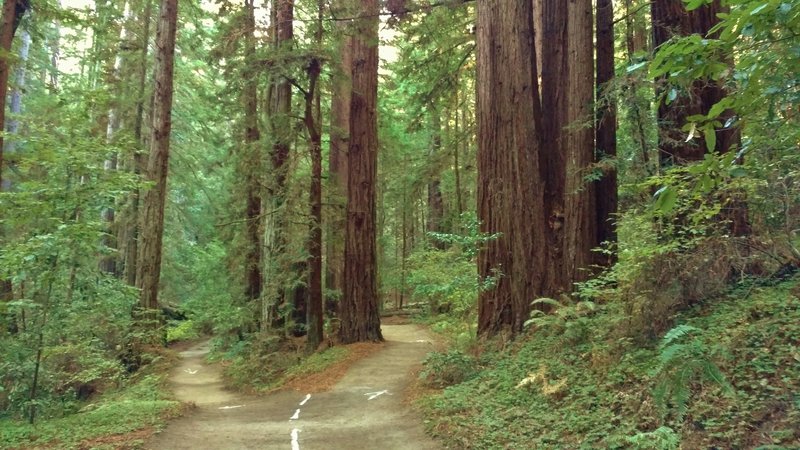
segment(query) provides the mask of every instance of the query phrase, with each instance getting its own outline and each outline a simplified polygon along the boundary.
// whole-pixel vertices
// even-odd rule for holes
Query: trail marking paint
[[[299,403],[300,406],[304,406],[310,399],[311,398],[311,394],[307,394],[304,400]]]
[[[244,405],[234,405],[232,406],[224,406],[217,408],[221,410],[226,410],[240,408],[246,406]]]
[[[299,437],[299,433],[301,430],[294,428],[291,433],[291,444],[292,450],[300,450],[299,441],[298,442]]]
[[[387,391],[389,390],[382,390],[382,391],[367,393],[363,394],[368,397],[369,395],[368,400],[372,400],[380,396],[385,394],[389,395],[393,395]]]
[[[297,409],[294,414],[289,420],[297,420],[299,419],[300,409]]]

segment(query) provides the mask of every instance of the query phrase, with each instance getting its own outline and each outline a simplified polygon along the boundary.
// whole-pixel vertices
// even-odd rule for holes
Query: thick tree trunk
[[[712,107],[726,97],[728,93],[723,85],[718,80],[703,79],[695,81],[687,95],[681,95],[669,104],[662,100],[658,107],[659,129],[659,161],[662,168],[703,160],[708,149],[703,136],[697,136],[688,142],[685,138],[685,133],[682,129],[691,115],[706,115]],[[704,37],[708,36],[712,28],[719,23],[719,14],[728,11],[719,0],[715,0],[692,11],[687,11],[681,0],[654,0],[651,4],[651,13],[653,24],[654,45],[658,47],[674,37],[698,34]],[[746,203],[742,193],[735,193],[727,201],[722,217],[730,223],[731,235],[744,236],[751,232]],[[715,150],[718,154],[727,152],[740,143],[739,131],[736,127],[717,128]],[[724,111],[717,120],[724,123],[734,115],[733,111]],[[666,87],[662,78],[659,95],[663,97]]]
[[[323,286],[322,282],[323,272],[322,248],[323,243],[322,228],[322,150],[321,146],[322,132],[321,126],[322,121],[319,89],[317,85],[321,70],[321,61],[315,57],[310,60],[307,70],[309,81],[309,89],[306,97],[305,114],[305,121],[309,136],[309,147],[312,165],[309,198],[311,217],[308,242],[308,299],[306,323],[307,327],[307,353],[314,352],[322,342],[324,318],[323,313]],[[318,45],[322,45],[322,32],[323,4],[320,0],[318,7],[318,19],[316,36]]]
[[[137,44],[138,57],[131,63],[137,67],[136,75],[137,79],[135,97],[135,115],[133,119],[133,128],[134,138],[137,146],[147,147],[144,130],[145,116],[145,106],[147,99],[147,76],[150,35],[153,8],[151,0],[145,0],[145,7],[140,18],[142,28],[140,38]],[[132,286],[136,285],[136,279],[139,233],[139,223],[138,218],[141,192],[137,187],[130,195],[126,206],[123,211],[122,218],[119,222],[119,233],[117,241],[121,247],[120,260],[122,264],[123,277],[127,284]],[[144,153],[137,147],[134,151],[132,160],[127,163],[129,170],[136,174],[142,174],[145,163]]]
[[[497,278],[494,288],[481,291],[479,298],[478,334],[487,336],[508,328],[513,332],[520,332],[529,316],[531,301],[539,297],[544,280],[545,260],[545,222],[542,181],[540,177],[540,115],[533,28],[533,3],[514,0],[479,0],[477,4],[478,19],[477,34],[477,109],[478,131],[478,216],[481,221],[481,233],[502,234],[483,248],[478,255],[478,268],[480,279]]]
[[[565,214],[565,238],[564,261],[566,270],[564,277],[568,292],[572,290],[573,283],[585,280],[591,275],[590,270],[596,259],[592,250],[598,245],[595,184],[585,180],[595,159],[594,132],[594,114],[593,110],[595,86],[594,77],[593,27],[592,0],[576,0],[568,2],[568,20],[567,28],[568,70],[566,79],[568,84],[567,109],[567,122],[562,125],[562,131],[565,135],[565,148],[567,156],[566,171]]]
[[[174,59],[176,36],[178,0],[162,0],[157,30],[155,70],[155,88],[152,121],[151,148],[144,179],[155,184],[143,194],[139,223],[140,233],[137,260],[136,286],[141,290],[140,299],[140,307],[150,312],[158,310],[158,293],[160,274],[164,225],[164,213],[167,191],[167,178],[169,161],[173,83]]]
[[[596,64],[597,104],[596,154],[598,163],[604,159],[615,159],[617,154],[617,142],[616,138],[617,116],[616,100],[607,95],[607,88],[614,77],[614,13],[612,0],[597,0],[596,44],[597,60]],[[618,207],[618,186],[616,165],[602,164],[604,171],[603,176],[596,184],[597,232],[597,246],[607,242],[613,246],[617,241],[617,233],[615,224]],[[601,254],[599,263],[608,267],[616,261],[616,254]]]
[[[543,42],[547,42],[543,49],[541,73],[542,87],[542,111],[548,112],[542,116],[542,131],[541,174],[544,181],[544,200],[547,231],[547,252],[546,275],[544,295],[554,297],[567,290],[570,286],[566,277],[565,249],[566,229],[565,201],[567,177],[566,169],[567,161],[566,132],[564,128],[568,123],[569,84],[566,80],[569,73],[567,14],[567,2],[560,0],[542,0],[542,8]]]
[[[283,321],[279,313],[279,307],[285,300],[285,284],[286,276],[291,269],[283,260],[286,243],[283,215],[290,146],[293,138],[291,111],[292,89],[290,81],[284,77],[278,77],[273,80],[270,98],[269,118],[273,141],[271,152],[272,178],[268,191],[269,195],[269,212],[265,218],[266,250],[265,259],[268,284],[267,291],[263,297],[262,304],[261,328],[278,327]],[[273,0],[274,16],[274,48],[278,51],[287,51],[291,48],[294,37],[294,0]]]
[[[383,340],[380,325],[377,271],[376,188],[378,144],[377,124],[378,52],[378,19],[379,5],[377,0],[361,0],[361,16],[354,23],[355,35],[352,41],[352,90],[350,112],[350,139],[348,149],[348,162],[347,219],[345,235],[345,261],[343,297],[340,306],[340,338],[343,343]]]
[[[248,301],[258,301],[261,297],[263,286],[262,260],[263,252],[261,236],[262,212],[261,186],[259,181],[261,174],[260,130],[258,124],[258,78],[255,72],[255,13],[254,0],[245,0],[246,13],[245,58],[248,68],[243,75],[245,85],[242,94],[242,99],[244,103],[245,122],[244,139],[245,148],[240,163],[240,167],[245,183],[246,198],[245,215],[246,224],[245,229],[246,238],[245,261],[245,296]]]
[[[322,262],[322,160],[320,134],[310,138],[312,157],[312,177],[310,194],[311,208],[311,226],[309,240],[309,300],[307,320],[308,332],[308,351],[315,351],[323,340],[323,325],[324,321],[323,310],[324,300],[323,296],[322,275],[323,268]]]
[[[701,136],[686,142],[686,132],[681,129],[687,122],[687,118],[693,115],[706,114],[712,106],[728,95],[723,86],[714,80],[697,80],[688,95],[680,95],[672,102],[661,101],[658,107],[660,164],[663,168],[673,165],[680,165],[703,159],[707,149],[704,140]],[[651,4],[654,46],[657,48],[675,36],[687,36],[693,34],[708,35],[709,31],[720,21],[716,15],[724,11],[719,0],[715,0],[690,12],[686,10],[682,0],[654,0]],[[716,151],[725,153],[739,139],[736,130],[730,128],[717,130]],[[663,95],[665,87],[662,78],[659,95]],[[723,123],[727,117],[722,117]]]
[[[441,190],[441,182],[438,173],[434,173],[428,182],[427,187],[427,203],[428,207],[427,228],[427,232],[442,232],[442,222],[444,218],[444,203]],[[441,120],[437,111],[432,111],[432,140],[430,154],[433,160],[439,157],[441,150],[442,143],[441,126]],[[443,248],[442,242],[434,239],[430,242],[434,247]]]
[[[0,129],[5,130],[6,102],[6,97],[11,67],[9,63],[9,57],[11,50],[13,38],[22,17],[29,7],[28,0],[5,0],[3,4],[2,17],[2,24],[0,27],[0,49],[5,55],[0,57]],[[6,190],[7,184],[4,180],[4,137],[0,134],[0,190]],[[0,219],[2,219],[2,214],[0,211]]]
[[[340,44],[339,54],[341,60],[337,65],[338,72],[334,78],[334,82],[331,109],[328,191],[328,202],[329,206],[326,251],[326,290],[342,292],[343,288],[344,256],[344,232],[346,220],[345,210],[348,180],[347,161],[347,155],[350,132],[349,128],[351,91],[352,85],[352,73],[351,37],[345,36]]]

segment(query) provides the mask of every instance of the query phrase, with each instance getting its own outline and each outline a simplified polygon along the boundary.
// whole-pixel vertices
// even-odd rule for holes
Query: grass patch
[[[305,347],[302,338],[296,342],[292,339],[281,340],[267,338],[263,341],[242,341],[239,348],[234,346],[227,353],[216,356],[224,360],[225,368],[223,372],[228,385],[245,392],[268,392],[284,388],[304,389],[310,392],[320,392],[328,389],[340,379],[351,364],[381,348],[380,344],[365,343],[334,346],[310,355],[305,355],[304,351]]]
[[[800,448],[800,289],[796,281],[750,291],[744,289],[680,315],[676,322],[692,332],[668,342],[637,343],[624,334],[627,319],[620,304],[599,305],[591,311],[575,313],[575,317],[542,325],[525,339],[498,347],[502,350],[486,351],[477,357],[478,374],[421,401],[429,431],[454,448],[496,449],[507,448],[624,448],[655,449],[698,448]],[[717,381],[716,368],[723,378]]]
[[[84,405],[80,412],[59,418],[43,419],[32,425],[17,420],[5,419],[0,422],[0,448],[25,449],[33,448],[50,449],[99,448],[138,448],[153,431],[162,426],[167,418],[178,415],[181,409],[180,403],[169,398],[164,386],[165,375],[147,375],[128,387],[118,391],[107,393],[92,403]]]

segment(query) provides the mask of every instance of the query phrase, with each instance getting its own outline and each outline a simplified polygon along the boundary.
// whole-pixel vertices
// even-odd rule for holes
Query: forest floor
[[[181,353],[182,358],[173,371],[171,380],[176,397],[181,401],[194,403],[197,408],[175,421],[144,445],[149,449],[327,449],[367,449],[382,448],[420,450],[441,448],[424,433],[422,418],[409,407],[406,394],[413,380],[412,373],[432,348],[432,337],[418,325],[382,325],[385,342],[380,350],[354,363],[337,383],[325,392],[311,393],[318,390],[311,379],[308,386],[295,382],[291,389],[260,396],[239,394],[225,388],[220,367],[206,362],[205,357],[210,350],[208,342],[202,342]]]

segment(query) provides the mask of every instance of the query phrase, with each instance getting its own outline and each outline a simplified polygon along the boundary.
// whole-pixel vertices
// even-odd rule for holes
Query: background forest
[[[420,406],[430,433],[452,448],[795,448],[800,446],[800,236],[800,120],[800,3],[772,0],[385,0],[180,1],[176,0],[5,0],[0,40],[0,116],[5,131],[0,143],[0,447],[77,446],[85,439],[158,425],[181,410],[162,382],[172,357],[165,344],[209,335],[231,385],[250,390],[271,390],[292,373],[334,360],[352,342],[381,340],[380,316],[404,309],[440,335],[447,349],[430,354],[420,375]]]

